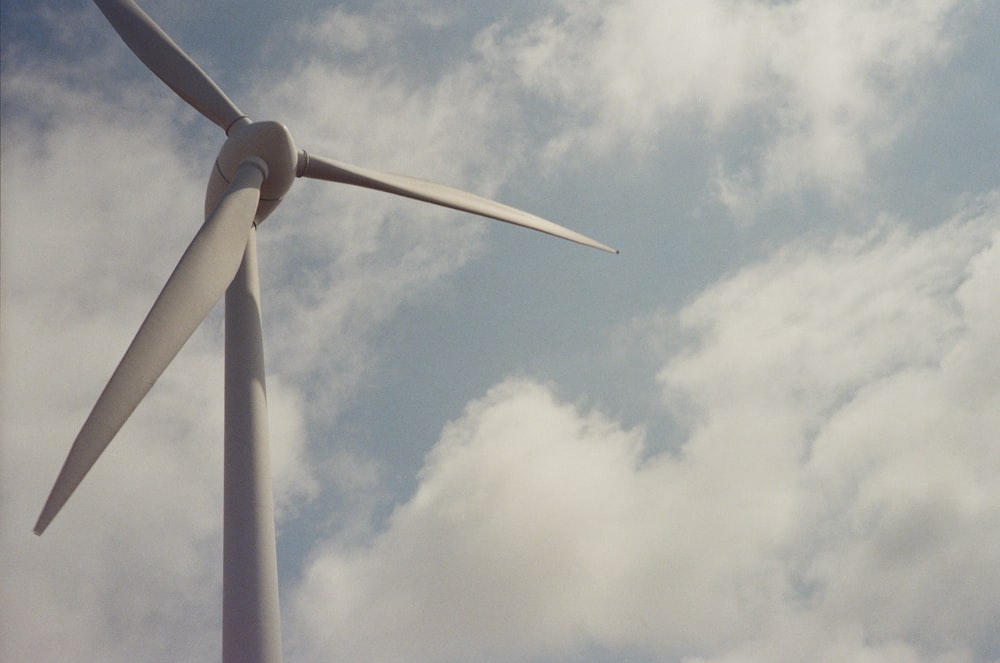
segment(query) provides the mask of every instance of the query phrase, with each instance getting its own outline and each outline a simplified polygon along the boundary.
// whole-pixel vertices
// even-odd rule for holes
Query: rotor
[[[206,194],[205,212],[207,217],[216,208],[241,165],[248,162],[258,167],[265,177],[260,191],[260,199],[253,223],[258,224],[271,214],[286,194],[296,177],[300,157],[290,133],[285,125],[274,121],[252,122],[244,117],[234,124],[216,159]]]

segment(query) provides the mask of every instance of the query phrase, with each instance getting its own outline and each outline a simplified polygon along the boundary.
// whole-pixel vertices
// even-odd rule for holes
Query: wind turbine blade
[[[132,0],[93,0],[125,43],[146,66],[184,100],[210,120],[228,132],[233,123],[245,116],[206,73]]]
[[[241,165],[219,204],[209,216],[181,258],[77,436],[34,528],[36,535],[43,532],[152,386],[224,292],[238,270],[253,222],[264,176],[257,165],[247,163]]]
[[[407,176],[376,171],[302,153],[300,155],[300,176],[373,189],[475,214],[535,230],[591,247],[617,254],[616,250],[581,234],[542,218],[507,205],[451,187]]]

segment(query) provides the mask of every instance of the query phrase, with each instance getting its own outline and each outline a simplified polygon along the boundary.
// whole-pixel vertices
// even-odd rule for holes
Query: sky
[[[640,0],[260,2],[147,0],[141,4],[251,118],[281,120],[310,154],[451,184],[531,211],[620,249],[617,257],[500,223],[345,186],[300,179],[259,233],[284,653],[286,661],[743,663],[748,662],[966,663],[1000,661],[1000,117],[1000,4],[983,0]],[[0,661],[212,661],[221,654],[222,305],[215,307],[41,538],[30,532],[72,440],[164,282],[203,219],[204,188],[223,135],[146,71],[92,5],[84,1],[2,2],[0,337]]]

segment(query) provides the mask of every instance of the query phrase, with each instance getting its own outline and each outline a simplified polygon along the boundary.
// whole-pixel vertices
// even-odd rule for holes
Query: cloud
[[[393,49],[395,44],[404,39],[407,31],[416,28],[428,28],[436,30],[446,26],[452,21],[448,9],[424,3],[375,2],[363,12],[353,12],[342,7],[320,11],[315,19],[299,27],[297,40],[316,49],[329,49],[336,59],[342,61],[351,55],[362,54],[371,56],[376,52],[383,54]],[[398,57],[392,57],[388,59],[398,62]]]
[[[377,364],[371,334],[403,305],[417,299],[480,252],[489,221],[401,198],[341,185],[301,180],[262,234],[265,285],[291,284],[292,288],[271,288],[277,295],[268,298],[269,347],[284,377],[309,384],[313,398],[322,403],[326,424],[346,407]],[[304,58],[289,71],[263,74],[249,93],[254,108],[279,109],[300,146],[311,153],[385,171],[404,173],[492,196],[522,156],[523,143],[507,140],[512,120],[506,117],[509,106],[492,87],[483,84],[476,66],[459,63],[428,79],[411,77],[398,61],[407,39],[396,21],[383,21],[380,14],[351,14],[340,8],[320,14],[315,24],[303,29],[302,40],[355,25],[358,39],[336,44],[364,56],[364,66],[351,66],[342,59],[320,57]],[[424,17],[421,22],[436,25],[434,17]],[[396,50],[385,51],[386,43],[394,41]]]
[[[0,619],[4,624],[0,655],[3,660],[198,660],[218,648],[221,544],[222,382],[221,320],[215,313],[189,341],[41,539],[30,532],[73,437],[181,253],[200,224],[204,182],[211,163],[211,154],[192,169],[204,150],[184,143],[181,121],[165,114],[158,86],[140,84],[113,94],[97,85],[83,86],[70,71],[26,61],[4,64],[2,203],[3,227],[2,404],[3,456],[0,466],[0,553],[7,569],[0,593]],[[303,459],[303,424],[296,391],[276,377],[270,382],[272,434],[281,438],[274,455],[275,488],[280,507],[312,490],[311,474]],[[78,58],[81,71],[114,71],[116,58],[90,52]]]
[[[725,140],[728,149],[717,154],[716,196],[732,212],[743,215],[775,197],[817,187],[839,199],[861,184],[870,158],[886,147],[906,124],[907,110],[919,98],[918,89],[931,67],[945,59],[950,43],[945,19],[956,4],[951,0],[933,0],[919,3],[860,0],[833,4],[808,0],[793,2],[652,2],[648,0],[621,0],[611,3],[562,3],[559,15],[545,17],[523,28],[491,28],[480,40],[483,57],[495,69],[509,69],[528,90],[576,112],[559,118],[562,123],[546,145],[551,159],[563,159],[570,150],[603,153],[622,145],[643,153],[666,137],[707,132]]]
[[[166,632],[188,633],[173,655],[192,655],[213,639],[217,615],[203,610],[219,589],[212,551],[220,533],[213,507],[222,501],[211,470],[221,462],[221,449],[200,444],[202,438],[221,434],[221,362],[203,333],[194,338],[81,487],[42,541],[30,531],[72,437],[187,240],[183,235],[197,227],[197,216],[182,212],[187,205],[199,210],[201,193],[178,150],[174,126],[149,109],[139,95],[105,100],[100,90],[62,89],[44,67],[38,72],[4,66],[4,101],[32,109],[31,114],[4,116],[3,216],[4,220],[3,338],[4,364],[2,523],[0,546],[7,568],[0,607],[5,628],[3,657],[12,660],[74,659],[80,653],[110,662],[164,656],[164,641],[148,637],[147,622]]]
[[[40,541],[30,531],[73,435],[200,222],[205,183],[220,136],[213,127],[191,128],[193,114],[152,76],[120,87],[112,80],[130,54],[103,37],[100,44],[67,42],[73,62],[23,49],[3,61],[3,448],[0,552],[17,577],[3,584],[2,620],[13,635],[3,638],[1,658],[60,660],[80,655],[103,661],[197,659],[218,646],[220,581],[222,409],[221,320],[217,309],[194,335]],[[477,252],[486,223],[342,186],[300,181],[283,208],[261,227],[264,315],[267,340],[271,437],[279,531],[318,495],[317,471],[374,472],[368,461],[337,448],[309,449],[307,443],[327,440],[315,431],[347,407],[378,359],[370,341],[379,325]],[[305,147],[319,154],[412,173],[492,194],[506,171],[507,161],[481,148],[503,129],[491,120],[501,109],[464,69],[428,86],[406,84],[392,71],[358,73],[317,62],[273,79],[262,73],[254,90],[229,90],[244,108],[279,109]],[[48,17],[60,26],[65,16]]]
[[[994,630],[1000,603],[1000,484],[994,434],[1000,428],[998,315],[986,292],[1000,275],[1000,213],[995,195],[935,229],[916,234],[889,220],[866,236],[793,245],[705,290],[671,323],[690,338],[663,366],[664,403],[686,422],[687,438],[677,453],[649,453],[645,434],[557,399],[551,387],[521,377],[503,381],[447,426],[425,462],[416,492],[394,511],[385,530],[363,546],[320,546],[291,602],[291,636],[303,660],[522,660],[569,657],[592,647],[643,652],[658,659],[795,661],[802,660],[988,661],[1000,653]]]
[[[481,251],[487,223],[350,188],[301,181],[260,233],[275,481],[281,539],[286,648],[308,661],[344,651],[359,660],[548,659],[606,651],[707,660],[986,660],[1000,656],[991,628],[997,621],[997,422],[996,197],[934,230],[917,233],[888,218],[863,235],[791,244],[702,292],[682,312],[637,310],[622,335],[643,334],[660,350],[659,381],[621,384],[622,398],[659,399],[683,432],[668,442],[562,397],[568,388],[528,376],[501,381],[444,428],[411,497],[402,496],[385,528],[371,502],[386,497],[385,448],[360,451],[332,440],[338,418],[375,379],[387,322],[455,274]],[[0,460],[0,555],[7,571],[0,587],[0,658],[7,660],[200,660],[218,651],[220,623],[221,321],[217,310],[194,336],[42,540],[29,531],[71,438],[199,222],[205,176],[221,136],[143,71],[92,8],[66,24],[66,12],[50,13],[60,51],[39,50],[27,36],[5,41],[3,70],[2,453]],[[408,21],[385,22],[379,12],[318,11],[310,29],[288,25],[297,63],[226,88],[249,114],[286,121],[303,148],[329,157],[456,184],[490,196],[515,172],[527,183],[556,155],[601,159],[610,149],[661,152],[689,129],[717,167],[712,185],[733,212],[815,185],[836,196],[863,181],[870,159],[900,132],[924,74],[948,57],[950,3],[667,3],[575,3],[486,29],[475,44],[414,39]],[[455,17],[417,7],[424,36]],[[260,34],[249,15],[243,28],[256,48]],[[588,295],[621,294],[635,278]],[[509,292],[503,314],[525,312]],[[382,417],[396,404],[387,398],[371,408]],[[199,61],[230,62],[228,49]],[[593,384],[572,384],[573,394],[597,391]],[[761,238],[746,234],[748,256]]]

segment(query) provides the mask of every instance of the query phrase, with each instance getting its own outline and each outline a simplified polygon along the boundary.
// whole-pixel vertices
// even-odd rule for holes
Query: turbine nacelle
[[[273,212],[289,189],[297,174],[299,156],[289,131],[283,124],[272,121],[252,122],[243,116],[234,124],[216,159],[206,194],[205,215],[210,215],[218,205],[240,166],[248,161],[260,169],[265,176],[260,191],[260,199],[253,223],[258,224]]]

